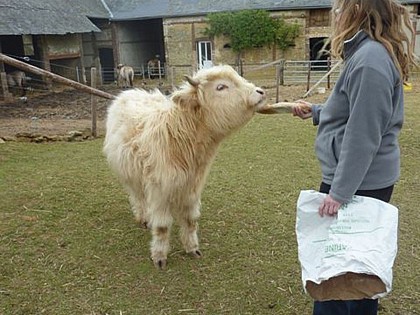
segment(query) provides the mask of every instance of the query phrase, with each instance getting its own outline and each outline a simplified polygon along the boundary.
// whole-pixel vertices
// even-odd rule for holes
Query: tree
[[[232,12],[212,13],[208,15],[208,21],[209,27],[206,28],[206,35],[212,37],[224,35],[230,38],[231,42],[231,47],[238,55],[238,62],[240,63],[241,57],[243,52],[248,49],[261,47],[269,45],[277,45],[280,49],[284,51],[290,46],[294,44],[294,40],[299,34],[299,24],[289,24],[280,18],[271,18],[268,12],[263,10],[244,10],[242,11]]]

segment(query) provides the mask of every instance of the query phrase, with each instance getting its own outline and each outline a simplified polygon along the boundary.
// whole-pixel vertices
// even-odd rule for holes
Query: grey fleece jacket
[[[344,65],[343,70],[331,94],[323,106],[313,105],[312,111],[314,124],[319,126],[315,146],[315,150],[321,166],[323,181],[331,186],[330,195],[336,200],[343,203],[349,202],[357,190],[372,190],[385,188],[391,186],[398,180],[400,173],[400,152],[398,138],[403,122],[404,111],[403,106],[403,86],[400,76],[392,59],[384,46],[380,43],[371,39],[365,32],[361,31],[344,44]]]

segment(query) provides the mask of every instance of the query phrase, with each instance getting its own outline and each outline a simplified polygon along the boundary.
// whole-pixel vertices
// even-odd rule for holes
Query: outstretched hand
[[[301,118],[302,119],[306,119],[312,117],[312,104],[308,102],[302,100],[298,100],[297,102],[296,100],[297,105],[292,107],[292,112],[293,116],[297,116]]]

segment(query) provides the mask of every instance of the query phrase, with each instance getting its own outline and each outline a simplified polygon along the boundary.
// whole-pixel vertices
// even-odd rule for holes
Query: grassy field
[[[172,247],[166,271],[157,271],[149,259],[149,232],[137,228],[130,212],[127,197],[108,168],[101,152],[102,139],[80,143],[31,144],[25,143],[0,143],[0,314],[96,314],[271,314],[300,315],[311,314],[312,301],[302,290],[295,232],[296,200],[301,189],[317,189],[320,181],[320,170],[312,148],[316,130],[310,122],[284,115],[272,116],[257,116],[243,129],[223,144],[211,171],[203,196],[199,235],[204,258],[197,261],[184,254],[175,228],[172,237]],[[407,92],[406,123],[401,137],[402,155],[402,177],[396,188],[392,203],[400,208],[399,251],[394,270],[394,291],[381,301],[380,315],[403,315],[420,314],[419,272],[420,268],[420,210],[420,120],[419,92]]]

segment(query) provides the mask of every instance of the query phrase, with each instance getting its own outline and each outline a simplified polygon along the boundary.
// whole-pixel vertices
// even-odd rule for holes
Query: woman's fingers
[[[293,107],[292,110],[292,112],[293,116],[297,116],[303,119],[304,119],[308,118],[312,116],[312,105],[305,101],[299,100],[295,102],[299,105]]]
[[[341,205],[341,203],[335,200],[329,195],[327,195],[327,196],[323,201],[320,206],[318,210],[319,215],[322,217],[325,215],[330,216],[336,216]]]

